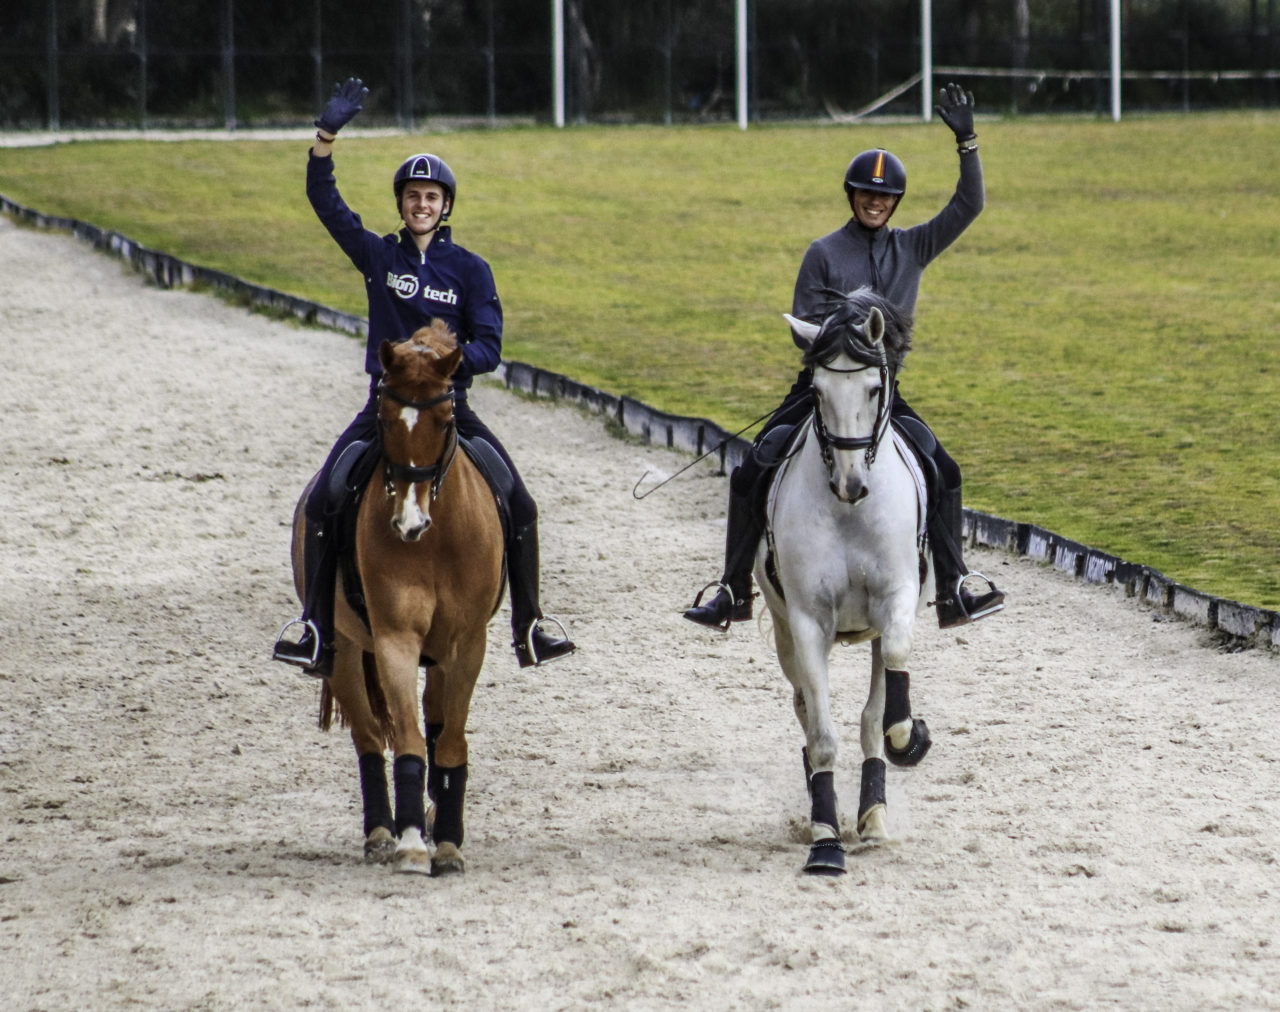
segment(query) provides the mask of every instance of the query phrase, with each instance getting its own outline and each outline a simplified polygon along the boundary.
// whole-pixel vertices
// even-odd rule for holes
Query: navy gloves
[[[315,121],[315,125],[321,130],[334,135],[361,111],[363,100],[369,92],[361,80],[353,77],[347,79],[344,83],[335,85],[332,96],[319,116]]]

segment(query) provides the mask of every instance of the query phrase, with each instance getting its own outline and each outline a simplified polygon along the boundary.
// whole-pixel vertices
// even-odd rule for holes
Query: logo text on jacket
[[[415,275],[409,274],[397,275],[388,271],[386,279],[387,286],[401,299],[410,300],[417,296],[419,292],[419,280]],[[454,305],[458,305],[458,296],[452,288],[445,290],[434,289],[430,285],[422,286],[421,292],[423,299]]]

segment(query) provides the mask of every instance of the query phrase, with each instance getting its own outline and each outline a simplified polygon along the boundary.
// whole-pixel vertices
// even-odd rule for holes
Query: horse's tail
[[[322,687],[318,721],[318,726],[323,732],[331,729],[336,711],[340,726],[345,726],[345,722],[342,718],[340,710],[337,706],[336,701],[326,680]]]
[[[371,653],[365,651],[362,655],[362,662],[366,694],[372,715],[377,723],[386,747],[391,747],[393,739],[393,722],[379,678],[375,656]]]

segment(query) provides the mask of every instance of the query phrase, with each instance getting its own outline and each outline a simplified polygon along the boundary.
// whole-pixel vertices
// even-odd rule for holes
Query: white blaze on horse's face
[[[408,483],[402,494],[398,488],[392,519],[393,528],[401,539],[407,542],[416,542],[431,527],[429,483]],[[421,442],[413,437],[418,423],[430,424],[417,409],[407,406],[402,406],[388,433],[400,430],[401,424],[406,435],[403,444],[406,452],[396,458],[409,467],[423,466],[431,462],[415,459],[413,448]]]

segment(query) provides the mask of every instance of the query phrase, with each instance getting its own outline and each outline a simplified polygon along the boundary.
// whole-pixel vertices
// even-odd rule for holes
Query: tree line
[[[0,126],[187,124],[267,125],[308,121],[335,81],[356,74],[372,85],[366,122],[408,123],[425,116],[547,119],[551,106],[552,0],[396,0],[358,5],[338,0],[25,0],[0,11]],[[566,106],[570,120],[679,122],[733,117],[735,73],[734,0],[564,0]],[[750,114],[756,119],[826,115],[864,108],[909,78],[921,66],[919,4],[891,0],[748,0]],[[1101,109],[1109,64],[1110,0],[932,0],[934,64],[968,70],[965,81],[985,108],[1025,112]],[[1274,106],[1280,51],[1275,34],[1275,0],[1123,0],[1126,107]],[[906,95],[883,106],[887,111],[916,112],[920,99]]]

